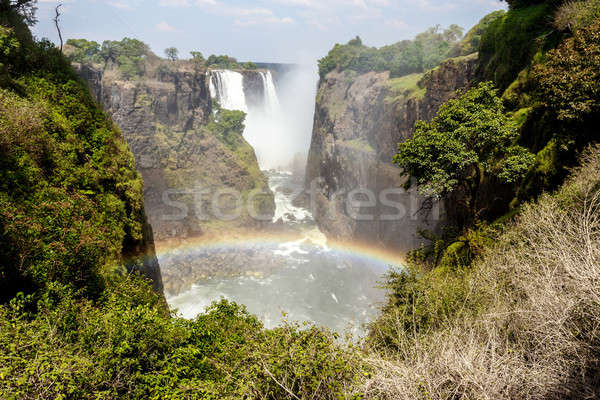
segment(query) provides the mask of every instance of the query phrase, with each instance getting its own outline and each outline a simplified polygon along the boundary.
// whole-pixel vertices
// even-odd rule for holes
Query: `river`
[[[245,263],[258,262],[271,265],[268,269],[235,276],[202,279],[187,290],[174,296],[166,296],[170,307],[177,310],[182,317],[191,318],[204,311],[212,302],[223,298],[245,305],[250,313],[257,315],[267,328],[275,327],[285,318],[291,321],[308,322],[327,327],[339,333],[352,332],[355,336],[365,333],[365,324],[376,318],[378,306],[384,299],[384,291],[377,287],[383,275],[389,267],[388,263],[340,246],[329,247],[326,238],[319,230],[309,210],[292,205],[294,191],[301,187],[301,182],[290,173],[269,171],[267,175],[271,189],[275,193],[276,209],[275,221],[284,225],[286,230],[295,232],[300,239],[292,241],[252,241],[205,250],[202,256],[209,258],[212,252],[218,252],[221,258],[236,252],[253,254],[251,258],[229,258],[227,263]],[[239,264],[240,271],[249,266]]]

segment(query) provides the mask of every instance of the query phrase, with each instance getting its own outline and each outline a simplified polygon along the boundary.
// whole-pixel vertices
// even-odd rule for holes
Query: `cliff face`
[[[184,239],[235,227],[248,227],[258,224],[246,213],[232,221],[222,222],[209,211],[214,190],[226,188],[238,190],[244,197],[253,190],[264,191],[259,207],[261,214],[274,214],[274,202],[265,177],[259,169],[253,149],[241,138],[233,144],[225,142],[206,127],[211,120],[212,110],[208,78],[203,69],[195,68],[193,64],[181,62],[162,65],[152,73],[135,80],[121,80],[110,70],[100,71],[86,65],[76,65],[79,75],[86,80],[97,99],[121,129],[134,155],[137,169],[141,172],[144,182],[144,195],[147,214],[156,241],[171,239]],[[230,208],[231,204],[220,204],[219,208]]]
[[[415,74],[390,80],[388,72],[371,72],[360,75],[350,72],[331,71],[319,85],[312,138],[306,173],[306,187],[313,195],[313,211],[320,228],[332,237],[347,240],[355,240],[379,243],[405,251],[420,244],[416,234],[419,228],[435,230],[443,216],[443,210],[439,213],[415,194],[414,190],[401,192],[404,180],[400,175],[401,171],[393,165],[392,160],[398,142],[411,136],[416,120],[431,120],[441,104],[451,98],[458,89],[466,88],[475,77],[476,55],[446,61],[434,70],[424,74]],[[366,189],[365,193],[351,193],[357,189]]]

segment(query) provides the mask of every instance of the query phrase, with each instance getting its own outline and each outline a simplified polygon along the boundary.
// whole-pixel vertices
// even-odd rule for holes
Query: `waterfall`
[[[265,105],[268,111],[272,113],[276,113],[280,112],[280,105],[279,100],[272,76],[271,71],[267,71],[265,72],[261,72],[261,76],[263,83],[263,89]]]
[[[211,97],[216,99],[223,108],[230,110],[240,110],[248,113],[248,109],[243,86],[243,76],[241,73],[229,70],[215,70],[210,72],[210,77],[209,86]]]

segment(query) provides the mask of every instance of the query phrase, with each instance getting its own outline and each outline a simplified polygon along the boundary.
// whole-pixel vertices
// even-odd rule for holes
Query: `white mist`
[[[314,102],[318,77],[315,68],[299,66],[279,76],[276,86],[270,71],[259,72],[262,80],[264,97],[261,105],[249,107],[244,94],[243,75],[235,71],[223,70],[210,71],[210,94],[225,108],[245,111],[247,115],[245,125],[244,137],[255,150],[261,169],[266,170],[270,169],[289,170],[296,154],[301,154],[305,159],[310,143],[314,111]]]

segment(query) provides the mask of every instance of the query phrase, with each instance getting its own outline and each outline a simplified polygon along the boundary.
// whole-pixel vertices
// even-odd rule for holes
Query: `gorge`
[[[390,265],[402,263],[401,254],[378,246],[378,242],[362,243],[352,238],[328,242],[313,218],[309,203],[299,207],[297,200],[311,195],[303,190],[305,162],[313,121],[314,101],[317,82],[316,71],[310,67],[292,66],[283,72],[264,70],[199,69],[191,63],[161,61],[163,67],[149,66],[141,79],[129,80],[115,75],[114,66],[101,70],[91,64],[75,64],[76,68],[121,129],[133,152],[137,167],[143,176],[146,210],[155,232],[157,250],[167,302],[190,319],[221,297],[244,304],[269,327],[281,324],[283,310],[291,320],[315,322],[341,332],[349,328],[358,334],[375,315],[377,304],[383,300],[383,291],[375,286]],[[229,142],[210,129],[222,116],[223,110],[245,112],[242,141]],[[251,218],[245,202],[239,218],[227,218],[233,209],[227,198],[229,190],[240,190],[241,199],[245,201],[260,191],[264,199],[258,214],[264,218]],[[214,216],[215,196],[219,191],[223,192],[218,205],[225,217]],[[235,163],[231,162],[241,150],[256,154]],[[198,211],[198,191],[210,189],[202,199],[202,216]],[[178,219],[171,216],[183,210],[189,211]],[[223,152],[231,152],[232,158],[223,157]],[[216,153],[215,145],[224,149]]]
[[[381,30],[403,29],[401,22],[384,23],[389,16],[409,16],[412,9],[385,1],[329,2],[342,10],[360,10],[362,18],[329,19],[323,2],[277,2],[280,8],[244,10],[222,2],[167,1],[141,7],[118,3],[154,46],[167,38],[190,50],[191,59],[180,59],[177,47],[166,47],[164,60],[138,39],[107,40],[61,39],[76,16],[86,25],[111,23],[101,11],[117,5],[93,1],[93,13],[78,1],[55,7],[47,1],[0,1],[0,399],[320,400],[587,399],[600,398],[600,173],[600,43],[599,0],[555,1],[508,0],[506,9],[491,12],[464,35],[459,25],[434,26],[409,39],[378,47],[366,46],[358,36],[325,52],[315,65],[239,62],[231,56],[211,55],[205,59],[197,49],[199,38],[249,47],[252,54],[266,54],[284,35],[296,30],[307,41],[329,42],[336,21],[347,22],[351,31],[379,20]],[[35,24],[51,15],[61,43],[36,38]],[[313,41],[303,12],[283,18],[287,11],[310,7],[324,24]],[[182,25],[161,22],[152,28],[161,36],[152,40],[146,11]],[[440,9],[449,18],[468,9],[467,3]],[[302,51],[283,40],[299,60]],[[184,33],[186,17],[194,24]]]

